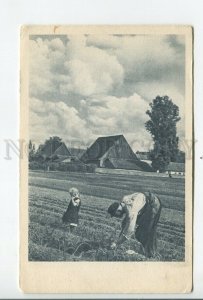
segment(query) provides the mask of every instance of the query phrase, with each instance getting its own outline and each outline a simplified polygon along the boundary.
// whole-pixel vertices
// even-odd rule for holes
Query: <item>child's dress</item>
[[[73,199],[72,198],[69,204],[67,209],[62,218],[63,223],[68,223],[72,226],[77,226],[79,221],[79,212],[81,204],[81,203],[80,199],[75,200]]]

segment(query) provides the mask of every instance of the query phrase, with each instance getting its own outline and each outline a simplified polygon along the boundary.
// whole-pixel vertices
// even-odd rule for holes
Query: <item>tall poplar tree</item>
[[[167,96],[162,97],[158,96],[150,103],[150,110],[147,110],[146,113],[150,118],[145,124],[147,131],[150,132],[154,142],[154,147],[150,154],[152,162],[152,166],[155,170],[159,170],[160,172],[164,172],[167,166],[171,161],[175,161],[179,151],[178,148],[178,144],[179,140],[177,136],[177,131],[176,124],[180,119],[179,114],[179,110],[178,106],[173,103],[171,99]]]

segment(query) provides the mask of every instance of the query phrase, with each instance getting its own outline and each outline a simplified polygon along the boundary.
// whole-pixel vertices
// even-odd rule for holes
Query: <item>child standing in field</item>
[[[79,193],[78,189],[73,187],[69,191],[71,197],[71,201],[70,201],[67,209],[62,218],[63,223],[65,223],[69,224],[70,232],[74,232],[72,231],[77,227],[79,219],[79,212],[81,204],[80,194]]]

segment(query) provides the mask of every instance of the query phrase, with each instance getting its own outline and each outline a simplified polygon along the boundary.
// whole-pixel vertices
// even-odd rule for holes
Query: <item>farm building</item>
[[[81,159],[84,163],[91,163],[97,165],[97,167],[105,168],[126,169],[130,169],[144,171],[150,171],[152,170],[150,166],[144,162],[140,161],[139,159],[133,151],[127,141],[123,135],[115,135],[117,136],[112,136],[100,137],[90,146],[82,156]]]
[[[151,160],[150,159],[150,153],[148,152],[142,151],[138,151],[137,150],[136,155],[140,160],[147,161]]]
[[[60,145],[56,145],[56,147],[53,143],[49,143],[43,146],[40,150],[38,154],[38,156],[44,157],[42,158],[45,160],[50,160],[56,162],[71,162],[74,158],[71,154],[64,142],[61,142]]]
[[[150,156],[150,152],[142,151],[138,151],[137,150],[136,155],[138,158],[139,159],[144,162],[150,165],[151,167],[152,160],[151,162]]]
[[[170,162],[170,163],[166,169],[166,174],[177,175],[185,175],[185,164],[183,163]]]
[[[77,157],[78,159],[82,158],[80,157],[85,153],[86,149],[80,148],[69,148],[69,150],[72,156]]]

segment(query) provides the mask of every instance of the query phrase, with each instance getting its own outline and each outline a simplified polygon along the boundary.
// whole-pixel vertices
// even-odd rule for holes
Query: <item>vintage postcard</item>
[[[20,138],[23,151],[20,162],[20,288],[27,293],[186,293],[192,291],[192,225],[193,203],[193,81],[192,27],[188,26],[22,26],[21,31],[21,80],[20,84],[21,110],[21,125]]]

